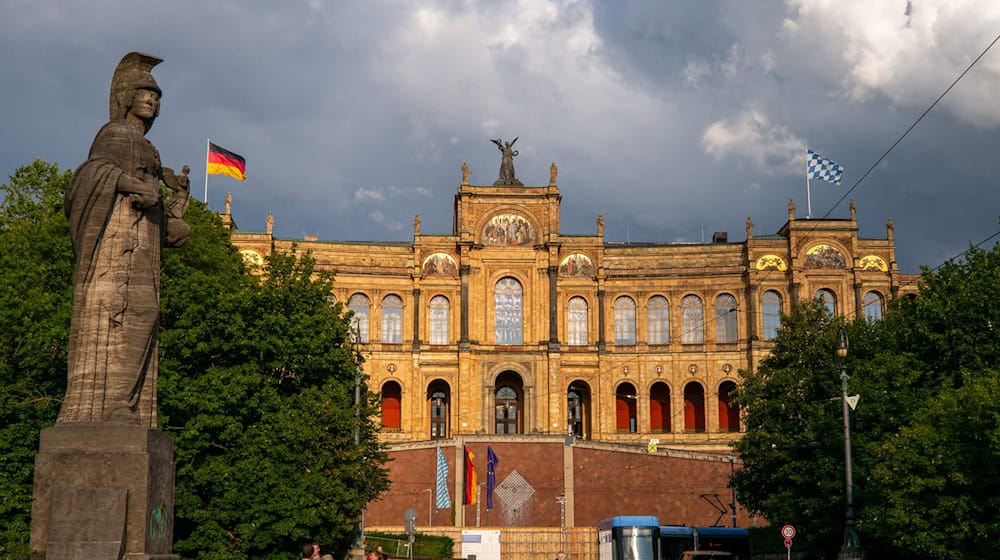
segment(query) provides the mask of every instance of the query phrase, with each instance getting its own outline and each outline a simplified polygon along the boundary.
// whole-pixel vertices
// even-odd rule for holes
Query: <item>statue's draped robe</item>
[[[190,228],[179,219],[167,219],[162,202],[146,209],[134,208],[128,194],[117,192],[117,186],[123,173],[137,180],[162,179],[163,175],[158,151],[145,137],[143,128],[125,122],[112,122],[105,125],[96,136],[87,161],[75,171],[65,197],[65,205],[75,257],[73,313],[70,332],[68,385],[58,422],[112,421],[134,423],[156,429],[156,384],[158,369],[159,274],[161,250],[164,244],[179,246],[186,242]]]
[[[499,171],[499,180],[516,180],[513,162],[513,149],[509,146],[499,148],[502,154],[501,164]]]

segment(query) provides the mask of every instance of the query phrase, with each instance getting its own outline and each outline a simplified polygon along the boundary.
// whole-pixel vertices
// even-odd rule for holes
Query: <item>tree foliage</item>
[[[0,323],[2,330],[0,337],[0,557],[26,557],[28,553],[34,458],[37,451],[40,431],[54,422],[65,390],[69,321],[72,304],[72,250],[68,234],[68,223],[63,213],[63,193],[70,177],[70,172],[60,172],[57,166],[37,160],[32,164],[19,168],[0,189]]]
[[[161,429],[174,438],[176,470],[174,551],[191,558],[283,558],[309,540],[317,540],[330,550],[345,549],[355,522],[366,504],[389,486],[373,418],[378,398],[369,392],[348,338],[348,327],[342,306],[327,303],[333,277],[316,271],[310,255],[273,255],[260,276],[248,273],[219,219],[195,200],[185,218],[192,226],[191,241],[183,249],[164,251],[161,284],[161,313],[159,406]],[[54,423],[65,388],[69,321],[72,305],[72,253],[62,199],[70,174],[38,160],[18,170],[2,188],[0,211],[0,315],[5,333],[0,339],[0,557],[27,558],[34,461],[40,430]],[[354,406],[355,382],[361,384],[361,409]],[[356,429],[362,444],[354,445]]]
[[[845,507],[844,446],[840,398],[840,368],[849,375],[849,394],[860,394],[859,407],[850,413],[855,512],[864,548],[879,558],[971,558],[1000,557],[1000,482],[1000,337],[993,324],[1000,315],[1000,245],[991,251],[971,250],[963,261],[949,263],[934,272],[924,270],[919,297],[894,301],[882,322],[838,322],[811,302],[794,307],[784,321],[772,352],[754,372],[742,372],[736,400],[746,409],[746,434],[733,448],[741,454],[744,466],[731,480],[743,504],[776,524],[793,523],[799,530],[797,539],[829,558],[842,543]],[[849,354],[842,364],[834,357],[837,330],[843,326],[849,334]]]

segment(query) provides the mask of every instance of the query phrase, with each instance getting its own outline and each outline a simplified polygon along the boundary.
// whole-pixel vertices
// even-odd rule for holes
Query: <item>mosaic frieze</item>
[[[482,245],[497,246],[515,246],[532,245],[534,241],[534,233],[531,225],[524,217],[514,214],[502,214],[492,217],[484,228],[482,234]]]
[[[590,258],[583,254],[576,253],[565,257],[560,265],[559,272],[561,276],[567,276],[592,277],[595,273],[595,268]]]
[[[805,257],[803,266],[807,269],[817,269],[821,268],[828,269],[842,269],[846,268],[845,258],[841,252],[833,246],[829,244],[817,244],[808,250]]]
[[[457,266],[453,257],[446,253],[439,252],[431,255],[426,258],[423,264],[422,271],[425,276],[455,276],[458,272]]]

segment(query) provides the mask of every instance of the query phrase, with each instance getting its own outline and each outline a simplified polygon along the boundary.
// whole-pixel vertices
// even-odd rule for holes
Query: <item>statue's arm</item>
[[[163,168],[164,182],[172,192],[165,203],[166,223],[166,245],[173,247],[180,247],[186,244],[190,237],[191,227],[182,219],[189,205],[190,181],[188,174],[190,169],[186,164],[179,175],[174,173],[171,168]]]
[[[133,202],[133,205],[143,208],[148,208],[156,205],[159,201],[159,180],[154,177],[146,181],[141,181],[130,176],[126,173],[122,172],[118,179],[116,187],[118,192],[128,195]]]

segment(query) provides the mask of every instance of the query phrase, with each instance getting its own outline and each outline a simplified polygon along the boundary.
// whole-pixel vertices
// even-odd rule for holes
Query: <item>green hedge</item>
[[[452,558],[454,542],[450,537],[428,535],[417,533],[414,539],[412,557],[417,558]],[[393,557],[406,556],[406,546],[399,547],[399,551],[397,555],[397,545],[401,542],[404,546],[408,541],[408,535],[401,533],[370,532],[365,534],[366,546],[366,551],[373,550],[381,545],[386,553]]]

